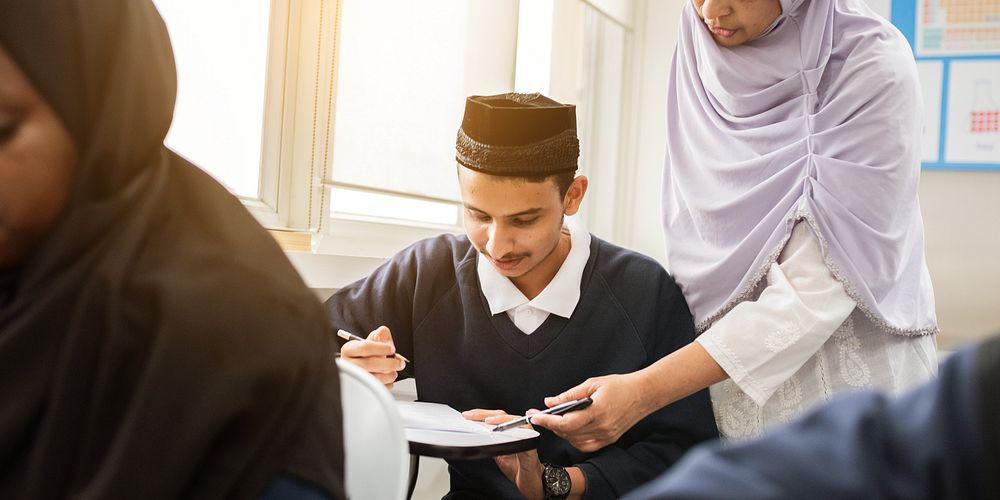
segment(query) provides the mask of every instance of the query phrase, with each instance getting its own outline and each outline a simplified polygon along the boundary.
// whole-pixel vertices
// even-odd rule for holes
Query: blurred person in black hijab
[[[0,0],[0,399],[0,498],[251,498],[297,491],[318,498],[343,498],[343,458],[339,393],[331,336],[323,310],[276,245],[235,198],[211,178],[162,146],[173,115],[176,81],[171,48],[163,22],[149,0]]]

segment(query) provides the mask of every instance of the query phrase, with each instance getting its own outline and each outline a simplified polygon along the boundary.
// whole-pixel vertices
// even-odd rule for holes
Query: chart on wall
[[[891,20],[907,38],[914,51],[925,104],[922,158],[924,168],[959,169],[1000,169],[1000,0],[891,0]]]

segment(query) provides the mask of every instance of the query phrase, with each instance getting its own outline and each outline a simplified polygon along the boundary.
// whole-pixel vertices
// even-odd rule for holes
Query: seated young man
[[[574,106],[561,104],[536,93],[469,97],[457,142],[458,177],[464,206],[465,236],[445,235],[423,240],[400,252],[366,278],[339,290],[326,302],[334,327],[356,332],[373,330],[366,341],[349,341],[340,348],[342,358],[362,366],[390,387],[398,375],[415,378],[419,400],[447,404],[459,410],[496,409],[519,415],[543,405],[543,400],[591,377],[639,370],[694,340],[692,318],[679,288],[658,262],[591,236],[575,219],[587,189],[588,179],[575,175],[579,153]],[[694,444],[717,435],[707,391],[700,391],[641,420],[617,442],[594,453],[584,453],[542,428],[538,450],[498,460],[450,461],[451,497],[616,498],[662,473]],[[412,360],[410,367],[388,356],[397,351]],[[490,412],[471,412],[468,417],[481,418]],[[543,475],[563,481],[542,481]]]

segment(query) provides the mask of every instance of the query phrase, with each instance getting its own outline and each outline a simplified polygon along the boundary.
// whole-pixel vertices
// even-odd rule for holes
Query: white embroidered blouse
[[[819,243],[805,222],[800,221],[793,230],[791,237],[753,299],[740,303],[696,339],[731,378],[709,388],[720,433],[725,437],[736,438],[755,435],[774,423],[786,421],[816,404],[828,400],[837,392],[845,389],[871,387],[897,393],[936,374],[936,340],[934,336],[897,336],[877,328],[850,297],[824,264]]]

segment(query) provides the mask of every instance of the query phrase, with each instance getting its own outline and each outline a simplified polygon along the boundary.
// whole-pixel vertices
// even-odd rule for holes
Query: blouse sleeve
[[[763,406],[777,388],[794,374],[808,359],[814,355],[854,310],[856,303],[825,265],[819,244],[806,223],[799,222],[794,228],[791,237],[776,262],[768,270],[766,286],[757,300],[741,302],[696,339],[730,377],[733,382],[759,405]]]

